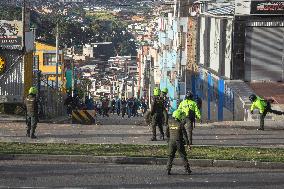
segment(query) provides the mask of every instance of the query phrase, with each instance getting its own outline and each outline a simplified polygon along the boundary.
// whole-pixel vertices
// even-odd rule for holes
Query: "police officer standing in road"
[[[168,141],[169,150],[169,154],[167,166],[167,172],[169,176],[171,173],[172,163],[175,156],[176,151],[178,151],[181,158],[182,158],[184,165],[186,173],[190,174],[191,172],[190,166],[188,162],[187,156],[184,145],[187,145],[188,148],[191,149],[187,135],[186,129],[185,128],[183,122],[186,116],[184,112],[178,109],[174,111],[172,116],[174,120],[170,120],[168,125],[167,128],[166,133]]]
[[[259,109],[260,117],[260,127],[256,130],[264,130],[264,121],[265,117],[268,112],[273,113],[279,115],[283,115],[284,113],[280,111],[274,110],[271,109],[271,105],[270,102],[264,99],[259,97],[254,94],[251,94],[249,98],[252,103],[250,110],[252,115],[254,109]]]
[[[26,136],[31,138],[34,139],[36,138],[35,134],[35,130],[37,126],[38,118],[38,102],[36,97],[37,93],[37,89],[35,87],[31,87],[29,90],[29,93],[25,100],[26,110],[26,117],[27,131]]]
[[[168,125],[168,118],[169,102],[169,98],[167,97],[168,91],[168,89],[167,88],[163,88],[161,91],[161,95],[163,99],[164,108],[163,115],[164,124],[167,125]]]
[[[196,116],[200,121],[201,116],[200,111],[198,108],[197,104],[194,100],[193,95],[191,92],[187,92],[185,99],[181,102],[178,108],[186,114],[186,118],[183,124],[186,124],[188,129],[189,134],[190,144],[192,144],[192,138],[193,126],[195,122],[195,120]]]
[[[164,140],[163,123],[163,113],[165,108],[164,107],[163,100],[160,95],[160,89],[157,87],[155,87],[154,90],[154,97],[153,101],[151,105],[151,112],[150,112],[152,119],[151,124],[152,128],[152,132],[153,134],[151,139],[152,141],[156,141],[156,126],[158,126],[160,133],[160,138]]]

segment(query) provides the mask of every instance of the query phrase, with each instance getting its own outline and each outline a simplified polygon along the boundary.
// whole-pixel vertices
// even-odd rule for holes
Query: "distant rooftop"
[[[233,5],[226,5],[228,6],[224,6],[219,8],[215,8],[211,9],[206,12],[207,13],[215,15],[225,16],[226,15],[234,15],[235,11],[235,6]]]

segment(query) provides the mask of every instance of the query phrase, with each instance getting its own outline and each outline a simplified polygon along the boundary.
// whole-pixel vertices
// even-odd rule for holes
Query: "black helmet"
[[[249,97],[249,100],[252,102],[254,102],[257,98],[255,94],[251,94]]]
[[[193,93],[190,91],[189,90],[186,94],[185,99],[193,99]]]

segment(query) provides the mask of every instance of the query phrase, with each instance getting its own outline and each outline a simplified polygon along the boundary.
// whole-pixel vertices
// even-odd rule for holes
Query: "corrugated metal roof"
[[[207,11],[207,13],[215,15],[221,15],[219,16],[226,15],[234,15],[235,10],[235,6],[233,5],[230,5],[226,6],[218,8],[211,9]]]

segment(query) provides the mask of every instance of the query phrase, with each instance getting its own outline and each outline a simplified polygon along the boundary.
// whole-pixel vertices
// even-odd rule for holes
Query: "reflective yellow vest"
[[[201,118],[200,110],[199,110],[196,102],[192,100],[190,100],[186,99],[182,101],[179,105],[178,109],[182,110],[186,115],[187,116],[189,115],[189,111],[191,110],[195,112],[195,116],[199,119]]]
[[[267,105],[267,102],[263,99],[257,96],[257,98],[252,104],[250,110],[253,111],[255,109],[259,109],[259,112],[262,113],[263,113]]]

